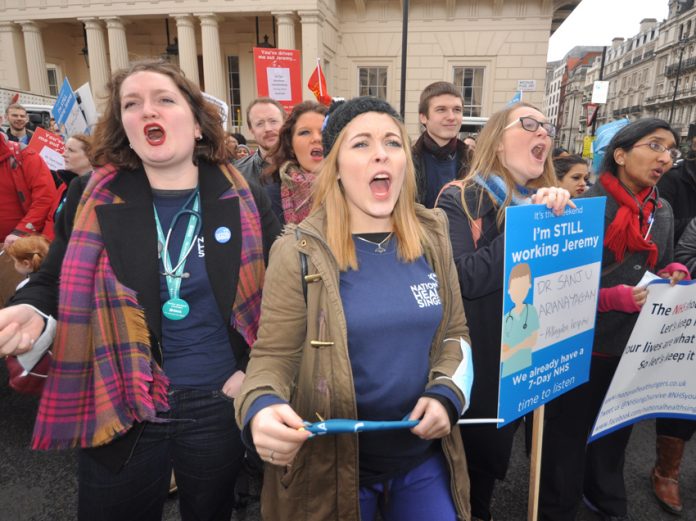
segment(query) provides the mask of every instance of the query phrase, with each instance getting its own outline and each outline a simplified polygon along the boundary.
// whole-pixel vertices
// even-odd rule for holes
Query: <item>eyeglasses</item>
[[[521,117],[519,119],[512,122],[503,129],[506,130],[512,127],[519,121],[521,124],[523,129],[530,132],[536,132],[540,126],[544,129],[549,137],[554,138],[556,135],[557,130],[556,126],[550,123],[546,122],[541,122],[529,116]]]
[[[638,144],[634,145],[634,147],[647,146],[653,151],[659,154],[661,154],[667,151],[669,154],[672,161],[675,161],[681,157],[681,151],[676,148],[668,148],[660,143],[652,141],[654,142]]]

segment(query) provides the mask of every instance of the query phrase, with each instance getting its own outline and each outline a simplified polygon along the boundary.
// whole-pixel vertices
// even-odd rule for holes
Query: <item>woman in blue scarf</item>
[[[471,336],[475,375],[470,408],[464,417],[489,418],[496,416],[500,362],[504,266],[504,219],[506,206],[533,203],[544,203],[557,214],[561,214],[571,198],[566,190],[558,188],[552,164],[551,152],[556,129],[539,110],[526,103],[516,103],[494,114],[480,134],[469,172],[462,180],[453,182],[442,190],[437,205],[446,212],[450,223],[450,236]],[[509,461],[514,433],[519,423],[515,422],[499,430],[495,425],[474,425],[462,429],[471,481],[471,504],[473,520],[491,520],[490,505],[496,479],[504,479]]]

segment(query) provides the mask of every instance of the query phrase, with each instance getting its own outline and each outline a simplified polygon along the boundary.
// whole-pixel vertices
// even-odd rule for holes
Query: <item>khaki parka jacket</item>
[[[356,419],[356,401],[347,341],[347,328],[339,291],[339,268],[324,238],[325,211],[319,210],[299,224],[299,239],[292,225],[272,246],[265,282],[258,338],[253,347],[245,381],[235,404],[240,427],[252,403],[263,394],[274,394],[287,401],[298,415],[308,421],[317,421],[317,414],[325,419],[338,418]],[[266,464],[261,502],[262,519],[270,521],[360,521],[359,500],[358,434],[313,437],[305,442],[291,466],[283,467]],[[428,385],[443,384],[453,389],[463,404],[464,395],[451,379],[463,359],[460,338],[469,343],[469,338],[457,274],[453,260],[446,216],[441,210],[428,210],[417,204],[417,215],[427,231],[426,257],[440,281],[439,292],[443,308],[443,316],[430,349],[430,367]],[[460,521],[470,521],[469,481],[463,444],[457,425],[441,442],[451,477],[451,489]],[[307,302],[304,297],[299,252],[306,254],[308,262]]]

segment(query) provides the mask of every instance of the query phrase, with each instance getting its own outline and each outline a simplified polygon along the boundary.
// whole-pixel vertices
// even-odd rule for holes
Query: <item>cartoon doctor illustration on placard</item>
[[[518,372],[532,365],[532,350],[537,341],[539,326],[539,320],[537,311],[533,304],[524,302],[532,286],[532,276],[529,264],[521,263],[514,266],[510,273],[507,293],[515,306],[504,316],[503,323],[502,346],[501,354],[502,370],[501,378]]]

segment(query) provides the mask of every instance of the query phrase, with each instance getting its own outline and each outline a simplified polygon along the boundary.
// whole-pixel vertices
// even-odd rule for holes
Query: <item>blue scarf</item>
[[[484,178],[478,173],[473,179],[475,183],[485,189],[488,194],[494,199],[499,206],[503,205],[508,195],[507,187],[503,179],[499,176],[494,174],[490,174]],[[516,193],[512,194],[510,205],[514,206],[531,204],[531,197],[535,191],[520,185],[515,185]]]

